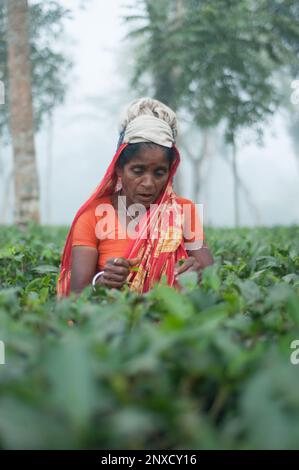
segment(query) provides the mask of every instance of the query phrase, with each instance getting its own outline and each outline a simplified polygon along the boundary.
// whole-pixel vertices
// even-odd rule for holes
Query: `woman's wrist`
[[[102,284],[104,271],[105,270],[101,271],[95,274],[95,275],[92,280],[92,285],[94,288],[96,284],[100,285]]]

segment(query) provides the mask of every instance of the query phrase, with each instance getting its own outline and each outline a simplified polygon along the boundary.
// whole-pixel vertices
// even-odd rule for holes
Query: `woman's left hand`
[[[183,264],[180,265],[180,260],[176,263],[174,272],[176,280],[177,280],[179,275],[184,273],[187,272],[197,272],[198,276],[198,282],[200,282],[202,277],[202,267],[200,263],[195,257],[191,256],[186,259],[185,259]]]

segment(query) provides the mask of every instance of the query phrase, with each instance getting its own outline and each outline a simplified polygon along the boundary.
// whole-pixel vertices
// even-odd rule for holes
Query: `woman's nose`
[[[154,180],[151,174],[145,174],[142,180],[141,185],[143,187],[148,189],[153,188],[154,188]]]

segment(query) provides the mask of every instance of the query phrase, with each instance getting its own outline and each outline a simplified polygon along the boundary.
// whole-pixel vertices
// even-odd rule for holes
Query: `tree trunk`
[[[232,147],[232,161],[233,181],[233,185],[234,191],[233,195],[234,211],[234,217],[235,227],[239,227],[240,220],[239,219],[239,181],[237,169],[236,152],[236,146],[235,141],[233,138]]]
[[[192,169],[191,171],[192,199],[193,201],[197,202],[197,198],[199,197],[199,193],[201,189],[202,177],[202,167],[204,162],[208,156],[210,130],[207,127],[202,130],[202,139],[201,148],[199,152],[198,157],[196,157],[193,148],[191,152],[189,147],[186,143],[182,141],[182,146],[188,160],[190,161]]]
[[[52,184],[52,171],[53,149],[53,117],[51,113],[48,119],[47,139],[46,160],[46,167],[45,190],[45,198],[46,202],[45,219],[47,224],[50,225],[51,223],[51,202],[52,190],[51,192]]]
[[[211,179],[212,172],[213,155],[214,156],[213,150],[210,154],[210,148],[208,153],[207,158],[205,173],[206,177],[205,178],[205,184],[203,185],[204,191],[201,189],[202,198],[205,202],[204,211],[204,217],[205,225],[208,226],[212,226],[212,220],[209,209],[210,207],[209,201],[210,201],[211,190],[209,182],[210,177]]]
[[[13,175],[13,170],[11,170],[8,174],[6,180],[4,181],[3,188],[3,196],[1,212],[0,217],[0,224],[5,224],[7,223],[9,211],[11,194],[11,190]]]
[[[205,127],[202,131],[202,143],[200,156],[194,169],[194,200],[197,201],[198,196],[199,198],[199,193],[201,189],[202,177],[202,166],[204,161],[207,157],[208,155],[209,137],[209,129]]]
[[[253,217],[255,225],[260,225],[261,223],[261,218],[259,210],[257,206],[252,199],[250,192],[246,185],[242,180],[239,174],[237,172],[237,177],[238,187],[240,192],[242,191],[243,195]],[[231,162],[226,158],[224,158],[224,160],[230,168],[231,171]]]
[[[298,149],[296,148],[295,147],[294,153],[297,167],[298,173],[298,177],[299,175],[299,147]]]
[[[8,55],[9,89],[10,119],[10,128],[13,146],[14,166],[14,190],[15,194],[14,213],[14,222],[21,226],[33,221],[39,223],[40,219],[39,208],[39,194],[38,177],[35,153],[33,129],[33,119],[31,77],[30,50],[28,32],[29,21],[28,16],[28,5],[27,0],[6,0],[7,14],[7,33]]]

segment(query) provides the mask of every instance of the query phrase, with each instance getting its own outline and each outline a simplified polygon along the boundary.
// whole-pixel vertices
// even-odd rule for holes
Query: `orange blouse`
[[[131,239],[121,222],[116,211],[112,205],[110,196],[106,196],[97,199],[91,203],[87,210],[82,213],[75,224],[73,232],[72,246],[90,246],[98,249],[98,269],[102,270],[109,258],[122,257],[131,243]],[[191,200],[179,197],[178,201],[180,205],[190,204],[190,211],[185,212],[185,223],[191,213],[191,223],[190,228],[191,232],[186,239],[184,238],[186,250],[199,249],[205,237],[195,205]],[[193,236],[189,236],[193,233]],[[188,245],[189,243],[194,245]]]

